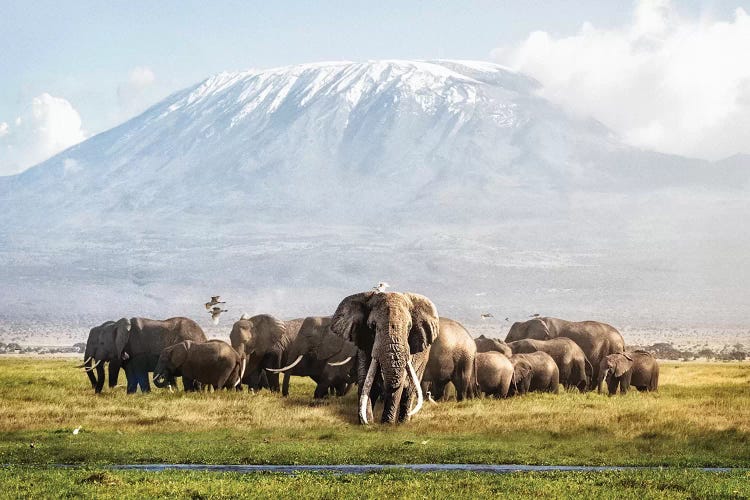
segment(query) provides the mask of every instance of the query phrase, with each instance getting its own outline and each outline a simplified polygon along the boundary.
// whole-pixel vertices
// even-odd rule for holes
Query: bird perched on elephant
[[[366,424],[373,420],[372,409],[376,400],[382,396],[384,404],[381,422],[386,423],[402,422],[418,412],[423,402],[423,394],[419,383],[427,364],[430,346],[439,335],[439,319],[436,307],[428,298],[414,293],[380,292],[369,291],[348,296],[339,304],[332,318],[331,328],[333,332],[354,343],[358,347],[357,368],[359,407],[358,415],[361,423]],[[416,405],[411,409],[412,399],[416,393]]]
[[[522,322],[517,322],[512,325],[505,339],[507,343],[524,339],[547,340],[562,337],[570,338],[581,348],[592,366],[592,380],[598,380],[599,363],[607,355],[624,351],[625,343],[620,333],[610,325],[595,321],[573,322],[551,317],[540,317]]]
[[[422,378],[422,389],[425,393],[429,389],[432,397],[436,400],[444,399],[446,385],[451,381],[455,387],[457,401],[461,401],[466,398],[473,398],[475,394],[476,376],[475,358],[477,349],[474,341],[468,331],[459,322],[443,317],[439,317],[439,334],[430,347],[427,365]]]
[[[304,319],[284,321],[267,314],[260,314],[251,317],[244,313],[239,320],[234,323],[230,335],[230,341],[233,348],[247,357],[247,364],[243,383],[251,387],[252,382],[262,379],[266,368],[278,369],[289,364],[286,355],[287,349],[295,340]],[[270,391],[279,392],[279,373],[265,372]]]
[[[99,342],[93,351],[92,359],[96,362],[97,367],[106,362],[122,362],[127,377],[127,393],[135,393],[139,386],[144,393],[150,391],[148,373],[153,372],[161,352],[164,348],[183,341],[206,342],[206,337],[200,326],[191,319],[183,317],[175,317],[164,320],[156,320],[135,317],[130,319],[122,318],[115,322],[110,322],[103,324],[97,338]],[[190,379],[183,377],[183,383],[186,390],[192,390],[193,384]]]
[[[197,343],[190,340],[183,341],[165,348],[161,353],[154,371],[154,384],[160,388],[173,385],[175,375],[182,375],[207,386],[211,386],[216,390],[223,388],[234,388],[240,384],[244,374],[246,359],[230,345],[222,340],[213,339],[209,341]]]
[[[476,354],[476,363],[477,381],[479,390],[488,396],[493,396],[499,398],[504,398],[508,396],[510,387],[513,380],[514,373],[514,369],[513,365],[505,355],[499,352],[490,350],[491,351],[481,352]]]
[[[640,391],[658,391],[659,369],[658,362],[652,354],[642,350],[636,350],[627,352],[612,354],[606,357],[601,361],[597,383],[598,392],[601,392],[601,384],[606,379],[609,396],[616,394],[619,385],[620,394],[626,394],[630,386],[634,386]]]
[[[91,329],[86,344],[84,355],[84,362],[77,368],[84,368],[90,382],[96,393],[100,393],[104,385],[105,379],[104,364],[108,365],[109,388],[113,388],[117,385],[120,369],[122,365],[122,360],[118,358],[110,360],[100,360],[94,363],[94,355],[100,343],[100,338],[106,330],[113,327],[116,322],[112,321],[107,321],[102,324]],[[96,369],[96,376],[94,372]]]
[[[286,349],[285,358],[291,361],[287,366],[277,369],[266,369],[271,372],[284,372],[284,377],[282,387],[282,395],[287,397],[290,376],[306,376],[312,378],[317,384],[314,394],[314,398],[322,398],[328,395],[329,389],[333,388],[337,396],[343,396],[347,391],[350,384],[356,380],[356,364],[357,348],[354,344],[335,334],[330,329],[331,317],[307,317],[303,322],[296,337]]]
[[[591,364],[587,359],[582,349],[573,341],[565,336],[553,339],[545,340],[524,339],[507,343],[513,354],[533,353],[539,351],[548,353],[555,362],[559,371],[559,380],[565,389],[576,387],[582,392],[586,390],[590,383],[593,372]]]
[[[477,349],[477,353],[481,353],[493,351],[499,352],[508,357],[512,356],[513,353],[506,343],[499,339],[495,338],[489,338],[482,335],[474,339]]]
[[[514,374],[512,383],[509,389],[509,394],[523,394],[534,391],[545,392],[557,392],[559,383],[559,371],[554,361],[551,356],[544,352],[535,352],[526,354],[514,354],[509,360],[513,366],[514,370]]]

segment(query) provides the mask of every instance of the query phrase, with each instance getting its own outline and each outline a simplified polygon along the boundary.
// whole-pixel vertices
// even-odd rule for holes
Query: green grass
[[[398,426],[358,426],[355,421],[356,394],[315,404],[312,400],[313,383],[294,377],[290,398],[266,392],[256,394],[227,392],[191,394],[156,391],[146,395],[127,396],[120,388],[95,396],[84,374],[74,368],[76,361],[0,358],[0,464],[224,463],[271,464],[372,463],[496,463],[594,465],[705,466],[750,467],[750,363],[666,363],[662,366],[661,389],[657,394],[631,393],[624,397],[608,397],[594,393],[535,394],[506,400],[487,399],[427,405],[410,423]],[[111,473],[121,478],[142,477],[135,474]],[[82,432],[75,437],[70,431],[81,424]]]
[[[598,499],[689,498],[748,498],[750,494],[750,472],[716,473],[678,471],[632,471],[589,474],[567,473],[490,474],[461,472],[437,473],[417,473],[398,470],[361,475],[342,475],[303,473],[292,476],[273,474],[249,474],[171,471],[156,473],[125,471],[36,469],[13,467],[0,470],[1,497],[51,498],[90,497],[128,499],[175,497],[184,498],[286,498],[293,492],[295,498],[383,498],[387,496],[399,498],[484,498],[510,497],[519,498],[594,498]]]

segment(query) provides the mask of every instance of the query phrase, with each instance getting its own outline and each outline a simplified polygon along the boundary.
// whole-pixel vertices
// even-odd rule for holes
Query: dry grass
[[[658,394],[631,393],[624,397],[608,397],[594,393],[535,394],[506,400],[487,399],[427,405],[408,425],[359,427],[355,420],[355,394],[318,403],[311,399],[314,386],[309,380],[294,378],[289,399],[265,391],[258,394],[227,392],[195,394],[156,392],[127,396],[121,388],[96,396],[73,360],[0,359],[0,451],[0,462],[13,463],[64,461],[82,462],[159,461],[266,463],[376,462],[395,463],[401,461],[617,464],[750,465],[750,363],[664,363]],[[81,425],[82,433],[73,437],[69,430]],[[29,450],[29,440],[39,440],[34,449]]]

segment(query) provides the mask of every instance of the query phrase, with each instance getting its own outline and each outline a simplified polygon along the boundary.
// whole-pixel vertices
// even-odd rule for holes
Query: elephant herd
[[[162,321],[139,318],[108,321],[90,330],[82,366],[97,394],[105,383],[105,365],[108,365],[109,386],[116,386],[120,368],[125,370],[128,393],[150,390],[149,372],[153,372],[154,385],[171,389],[181,376],[186,392],[210,386],[216,389],[268,389],[288,395],[290,376],[308,376],[316,382],[314,398],[346,394],[352,385],[358,385],[357,412],[361,424],[372,422],[375,402],[383,400],[381,423],[403,422],[419,411],[425,400],[444,400],[447,383],[453,383],[457,400],[487,395],[501,398],[533,391],[558,392],[558,386],[585,391],[601,387],[605,379],[610,394],[627,392],[630,386],[649,391],[657,390],[659,367],[653,356],[645,351],[626,352],[623,337],[610,325],[593,321],[573,322],[543,316],[513,324],[504,341],[481,336],[475,340],[459,322],[440,316],[429,298],[413,293],[382,292],[377,290],[346,296],[331,317],[310,317],[285,321],[266,314],[241,317],[230,330],[230,344],[221,340],[208,340],[199,325],[187,318],[172,318]]]

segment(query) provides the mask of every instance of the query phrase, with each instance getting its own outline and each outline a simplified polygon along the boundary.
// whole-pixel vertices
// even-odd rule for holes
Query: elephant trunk
[[[408,346],[397,341],[388,344],[384,352],[381,352],[378,361],[383,378],[384,392],[384,407],[381,422],[386,423],[396,423],[398,417],[400,404],[403,391],[408,384],[408,370],[409,356]]]

